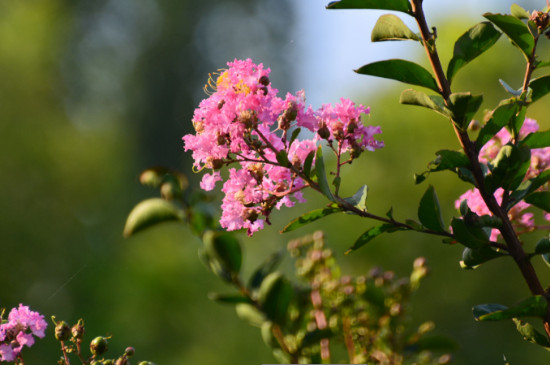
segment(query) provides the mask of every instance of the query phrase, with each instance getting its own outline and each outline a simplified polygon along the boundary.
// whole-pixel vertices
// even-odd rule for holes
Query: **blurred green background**
[[[200,264],[197,255],[198,241],[184,225],[166,224],[124,241],[121,234],[126,216],[135,203],[155,193],[138,185],[139,171],[158,164],[190,172],[190,157],[183,153],[181,136],[190,132],[192,111],[204,96],[202,89],[208,73],[224,66],[229,59],[250,57],[272,68],[272,83],[283,92],[306,88],[295,81],[319,78],[301,65],[300,78],[296,77],[301,48],[289,46],[292,33],[303,20],[296,17],[292,0],[169,0],[23,1],[7,0],[0,2],[0,129],[3,151],[0,155],[1,247],[0,306],[10,308],[22,302],[48,316],[53,314],[72,323],[84,317],[89,336],[113,334],[110,344],[114,355],[129,345],[136,347],[136,358],[163,364],[257,364],[274,362],[258,331],[237,319],[232,308],[220,306],[207,299],[208,291],[225,291],[224,286]],[[461,247],[442,245],[437,238],[399,233],[381,237],[351,256],[342,255],[352,242],[373,223],[353,217],[335,215],[309,227],[283,236],[277,233],[290,218],[326,203],[310,193],[308,204],[274,215],[273,226],[244,241],[246,273],[268,254],[286,245],[287,240],[323,228],[345,271],[358,275],[377,265],[407,276],[415,257],[426,256],[433,272],[412,302],[411,323],[435,320],[438,332],[455,338],[461,348],[456,355],[456,364],[502,364],[504,355],[512,364],[543,363],[549,354],[521,340],[511,323],[474,323],[471,313],[472,305],[490,302],[513,304],[529,294],[512,261],[493,262],[475,271],[462,271],[458,265]],[[415,187],[411,174],[423,171],[438,149],[458,147],[448,122],[426,111],[397,104],[399,93],[406,86],[356,75],[358,79],[374,86],[369,95],[356,95],[354,99],[372,107],[369,123],[382,126],[386,149],[366,154],[344,174],[343,190],[351,194],[362,184],[369,185],[369,210],[382,214],[393,206],[396,219],[414,218],[420,197],[429,183],[435,185],[448,222],[454,213],[454,200],[468,187],[448,174],[432,175],[427,183]],[[496,81],[501,77],[512,85],[521,85],[524,59],[503,38],[493,49],[458,75],[453,90],[494,91],[485,97],[484,108],[491,108],[506,95]],[[447,45],[482,17],[465,12],[461,16],[433,18],[443,45]],[[54,362],[59,353],[53,339],[47,339],[24,351],[28,364]],[[542,100],[528,113],[548,129],[546,99]],[[548,268],[536,260],[543,282],[550,282]],[[423,50],[419,47],[401,57],[420,60]],[[445,63],[451,58],[452,46],[440,48]],[[523,1],[523,7],[545,6],[544,1]],[[375,47],[364,34],[364,47]],[[322,44],[323,40],[312,38],[311,44]],[[292,268],[288,258],[284,267]],[[540,54],[548,55],[548,46]]]

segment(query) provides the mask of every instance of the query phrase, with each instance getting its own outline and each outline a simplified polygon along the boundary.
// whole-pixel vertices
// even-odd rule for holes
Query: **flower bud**
[[[135,353],[135,349],[132,347],[127,347],[125,350],[125,356],[130,357],[132,357]]]
[[[71,334],[71,330],[68,324],[64,321],[61,321],[56,324],[55,331],[55,338],[59,341],[65,341],[69,339]]]
[[[90,350],[94,356],[100,356],[105,353],[108,349],[108,343],[107,338],[101,336],[97,336],[99,337],[94,338],[90,344]]]
[[[128,361],[126,357],[123,356],[123,357],[118,358],[115,363],[115,365],[128,365]]]
[[[113,360],[109,359],[110,360],[105,360],[103,361],[103,365],[114,365],[114,364]]]
[[[550,22],[550,18],[549,14],[541,11],[533,11],[529,19],[530,20],[534,22],[539,30],[545,30],[548,26]]]
[[[84,328],[82,319],[80,319],[77,324],[74,325],[71,330],[72,336],[77,339],[82,339],[84,335],[85,330]]]
[[[268,76],[264,75],[260,77],[258,81],[261,85],[268,86],[270,84],[270,80],[269,80]]]
[[[327,124],[322,123],[322,125],[318,130],[317,132],[318,134],[321,138],[326,140],[327,139],[330,137],[330,131],[326,125]]]

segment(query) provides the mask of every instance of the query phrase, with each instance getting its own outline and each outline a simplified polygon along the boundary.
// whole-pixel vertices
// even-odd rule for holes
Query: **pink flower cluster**
[[[520,234],[524,231],[531,231],[535,226],[534,213],[524,211],[531,205],[520,200],[507,214],[515,227],[520,230]],[[502,128],[481,150],[479,156],[480,163],[488,163],[496,158],[501,148],[511,140],[511,134],[506,128]],[[545,148],[535,149],[531,149],[531,163],[527,173],[525,179],[533,178],[550,167],[550,147]],[[471,189],[461,195],[455,203],[455,207],[458,209],[462,201],[466,200],[471,211],[479,215],[492,215],[486,205],[477,189]],[[535,120],[526,118],[519,134],[520,139],[524,138],[529,134],[538,131],[539,125]],[[495,191],[494,195],[498,203],[501,204],[503,196],[504,190],[500,188]],[[500,232],[496,229],[492,229],[490,240],[496,241]],[[550,221],[550,214],[545,214],[545,218]]]
[[[0,361],[14,361],[21,351],[24,346],[31,347],[34,343],[33,335],[42,338],[45,336],[45,331],[47,324],[43,316],[36,312],[30,310],[29,307],[20,304],[18,308],[12,308],[6,321],[0,325]]]
[[[206,89],[211,95],[202,101],[194,113],[193,122],[195,133],[183,137],[185,151],[192,150],[195,170],[199,171],[205,169],[212,171],[202,177],[201,189],[212,190],[217,182],[223,180],[220,170],[223,166],[237,165],[229,169],[222,190],[225,194],[222,204],[221,226],[228,230],[247,229],[249,235],[262,228],[265,222],[269,223],[269,215],[273,208],[290,207],[297,202],[303,202],[302,190],[309,185],[303,169],[306,158],[317,150],[318,141],[325,140],[339,158],[349,152],[349,163],[365,150],[372,151],[382,147],[384,143],[373,138],[382,132],[379,127],[362,125],[361,114],[369,114],[369,109],[345,99],[335,105],[326,104],[316,111],[306,104],[303,90],[293,94],[288,93],[284,99],[277,96],[278,90],[272,87],[269,77],[270,70],[248,59],[228,62],[228,69],[219,71],[215,79],[212,74]],[[296,128],[309,131],[309,139],[290,138]]]

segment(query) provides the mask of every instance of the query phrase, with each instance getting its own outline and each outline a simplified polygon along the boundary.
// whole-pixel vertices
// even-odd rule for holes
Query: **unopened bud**
[[[83,321],[84,320],[80,319],[77,324],[74,325],[71,330],[72,336],[77,339],[82,339],[84,335],[85,330],[83,325]]]
[[[121,357],[116,360],[115,365],[127,365],[128,363],[128,361],[126,357]]]
[[[65,341],[69,339],[71,334],[71,330],[68,324],[64,321],[61,321],[56,324],[55,331],[55,338],[59,341]]]
[[[549,14],[541,11],[533,11],[529,19],[530,20],[534,22],[539,30],[545,30],[548,26],[550,22],[550,18]]]
[[[132,347],[127,347],[124,354],[128,357],[132,357],[135,353],[135,349]]]
[[[330,136],[330,131],[326,125],[324,123],[318,130],[317,132],[319,136],[323,139],[327,140]]]
[[[238,118],[238,121],[243,124],[246,128],[253,128],[257,126],[258,120],[258,119],[255,112],[251,110],[246,110],[241,112]]]
[[[258,81],[261,84],[265,86],[267,86],[271,83],[270,82],[269,78],[265,75],[264,75],[260,77]]]
[[[258,217],[258,213],[256,210],[252,209],[246,209],[242,214],[242,218],[251,222],[255,222],[256,221]]]
[[[107,338],[101,336],[97,336],[99,337],[94,338],[90,344],[90,350],[94,356],[100,356],[105,353],[108,349],[108,343]]]
[[[347,132],[351,134],[352,133],[356,130],[357,126],[357,123],[355,119],[351,119],[347,127]]]

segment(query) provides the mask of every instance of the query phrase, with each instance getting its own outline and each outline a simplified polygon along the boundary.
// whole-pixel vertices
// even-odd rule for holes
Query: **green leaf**
[[[440,150],[436,152],[436,159],[429,164],[430,172],[436,172],[446,170],[456,172],[458,168],[468,168],[470,164],[469,160],[465,154],[461,152],[457,151],[447,150]]]
[[[304,214],[293,220],[284,227],[279,233],[286,233],[297,229],[303,226],[313,222],[333,213],[342,212],[341,208],[334,204],[332,204],[328,207],[314,210]]]
[[[307,331],[302,341],[300,346],[301,348],[308,347],[314,345],[318,345],[320,340],[333,337],[336,334],[329,328],[319,329],[317,328],[312,331]]]
[[[445,106],[444,101],[442,97],[438,95],[429,96],[422,92],[411,89],[406,89],[401,93],[399,103],[407,105],[415,105],[425,107],[429,109],[433,110],[438,113],[447,118],[450,118],[451,114],[449,110]]]
[[[488,245],[489,240],[482,228],[478,227],[468,224],[462,219],[457,218],[453,218],[451,222],[452,230],[454,236],[458,242],[469,248],[474,249],[478,249]]]
[[[279,348],[280,346],[276,338],[273,333],[273,329],[274,323],[270,321],[266,321],[262,324],[261,329],[261,336],[264,342],[268,347],[273,348]]]
[[[546,67],[550,66],[550,61],[537,61],[535,62],[535,66],[537,69],[540,68]]]
[[[517,103],[507,103],[502,105],[501,105],[494,110],[491,117],[481,130],[477,138],[476,143],[476,147],[480,149],[497,133],[504,127],[511,122],[517,112],[519,107]]]
[[[532,90],[531,101],[534,102],[538,100],[550,92],[550,75],[545,75],[547,76],[540,77],[531,81],[529,86]]]
[[[507,256],[507,255],[500,252],[493,250],[490,246],[486,245],[477,249],[473,249],[466,247],[463,252],[462,259],[460,262],[460,266],[464,269],[475,269],[480,265],[486,262],[496,258]]]
[[[320,145],[317,150],[316,156],[315,169],[318,180],[319,187],[322,193],[331,201],[336,201],[331,191],[326,177],[325,166],[323,156],[322,148]]]
[[[445,232],[444,224],[439,203],[434,187],[430,185],[421,199],[418,210],[418,215],[419,219],[423,226],[434,231],[439,232]]]
[[[491,191],[495,191],[498,187],[502,187],[506,190],[515,190],[522,182],[530,165],[530,152],[529,148],[523,147],[517,147],[513,145],[505,145],[500,150],[497,156],[491,163],[491,174],[488,175],[485,182],[487,188]]]
[[[220,265],[220,267],[233,275],[238,274],[242,263],[242,252],[240,243],[234,235],[229,233],[223,232],[207,231],[203,236],[203,240],[205,252],[211,260]]]
[[[514,323],[516,324],[516,328],[519,333],[523,336],[524,340],[528,341],[534,344],[540,345],[550,351],[550,342],[547,336],[543,334],[532,326],[531,324],[522,322],[522,321],[516,318],[513,318]]]
[[[498,304],[486,304],[474,306],[473,309],[474,318],[478,321],[495,321],[514,318],[525,317],[534,317],[545,318],[547,311],[548,302],[542,295],[537,295],[526,299],[511,308]]]
[[[474,96],[469,92],[463,92],[459,93],[455,93],[451,94],[449,99],[451,103],[449,107],[453,114],[453,120],[457,123],[459,128],[463,130],[467,128],[473,117],[481,105],[483,98],[481,95]]]
[[[391,233],[402,229],[391,224],[381,224],[383,225],[371,227],[360,236],[354,243],[344,254],[349,254],[349,253],[358,249],[366,244],[381,234],[385,232]]]
[[[545,170],[537,176],[526,181],[522,182],[518,188],[510,196],[510,202],[507,207],[508,210],[512,208],[516,204],[529,194],[530,194],[549,181],[550,181],[550,170]]]
[[[454,46],[453,58],[451,60],[447,69],[447,76],[449,83],[460,69],[494,45],[499,38],[501,33],[495,29],[491,23],[487,22],[482,22],[471,28],[457,40]]]
[[[368,189],[367,185],[363,185],[363,186],[359,188],[357,192],[351,197],[347,198],[344,198],[345,201],[351,204],[356,208],[360,210],[365,212],[367,211],[367,207],[366,202],[368,193]],[[354,212],[349,212],[352,213]]]
[[[550,130],[540,132],[535,132],[528,135],[522,142],[522,144],[532,149],[550,147]]]
[[[259,288],[264,279],[277,268],[277,267],[281,262],[283,258],[283,249],[274,253],[267,258],[252,274],[249,280],[248,285],[248,289],[253,290]]]
[[[285,167],[289,167],[290,165],[290,163],[288,159],[288,156],[285,150],[281,150],[276,153],[276,159],[280,166]]]
[[[527,60],[531,57],[535,45],[533,37],[529,31],[528,27],[519,19],[511,15],[496,14],[490,13],[486,13],[482,15],[493,23],[505,33],[515,46],[516,45],[522,52]]]
[[[273,272],[264,279],[260,287],[258,295],[258,300],[261,306],[262,311],[266,314],[269,319],[278,324],[284,324],[287,316],[288,308],[294,293],[292,286],[288,280],[279,272]]]
[[[512,4],[511,7],[511,15],[519,19],[528,19],[530,16],[530,14],[524,9],[520,6],[516,4]]]
[[[124,237],[128,237],[139,231],[157,224],[169,221],[181,220],[183,217],[183,212],[171,203],[160,198],[151,198],[138,203],[132,210],[127,218],[123,233]]]
[[[293,130],[291,137],[289,141],[289,147],[294,142],[300,133],[301,132],[301,128],[297,128]]]
[[[546,254],[550,253],[550,241],[549,237],[542,237],[537,243],[535,247],[535,253],[538,254]]]
[[[522,90],[521,88],[516,90],[516,89],[513,88],[507,83],[502,79],[499,79],[499,82],[507,92],[516,97],[520,96],[522,94]]]
[[[524,201],[527,203],[531,204],[547,212],[550,212],[550,191],[543,191],[541,192],[535,192],[525,197]]]
[[[419,41],[420,39],[415,33],[408,28],[400,18],[392,14],[385,14],[378,19],[371,34],[371,41],[374,42],[386,41],[403,40],[414,40]]]
[[[307,156],[304,162],[303,169],[304,174],[306,177],[310,177],[313,160],[315,156],[315,152],[313,151],[311,151]]]
[[[331,2],[327,5],[327,9],[377,9],[399,11],[412,15],[412,9],[410,4],[408,0],[342,0],[340,1],[335,1]]]
[[[229,294],[213,293],[209,293],[208,295],[209,299],[210,299],[219,303],[225,304],[229,304],[246,303],[252,304],[252,303],[251,299],[240,294]]]
[[[400,81],[406,83],[425,87],[433,90],[439,92],[437,83],[428,70],[417,64],[409,61],[398,59],[391,59],[389,60],[379,61],[365,65],[354,71],[360,74],[375,76]]]

